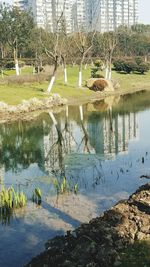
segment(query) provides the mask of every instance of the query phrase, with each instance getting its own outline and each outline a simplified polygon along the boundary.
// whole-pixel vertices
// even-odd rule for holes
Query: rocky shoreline
[[[22,120],[30,120],[36,116],[35,112],[39,112],[57,107],[57,108],[63,106],[67,104],[67,100],[64,98],[60,97],[60,95],[58,94],[52,94],[52,95],[44,99],[39,100],[41,99],[34,98],[27,100],[23,100],[21,104],[17,105],[9,105],[3,102],[0,102],[0,123],[3,123],[7,121],[12,121],[21,119]]]
[[[73,267],[77,266],[84,267],[102,267],[121,266],[120,254],[123,250],[137,241],[144,240],[150,240],[150,183],[140,187],[133,195],[132,195],[126,200],[121,201],[109,210],[99,217],[92,220],[87,224],[83,224],[73,232],[69,232],[64,236],[57,237],[47,242],[45,251],[31,261],[26,267],[61,267],[59,266],[68,267]]]

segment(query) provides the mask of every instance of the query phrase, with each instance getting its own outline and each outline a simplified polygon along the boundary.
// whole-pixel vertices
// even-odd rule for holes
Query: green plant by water
[[[0,211],[3,212],[14,209],[22,208],[22,207],[26,206],[27,202],[27,199],[24,193],[25,192],[16,192],[14,188],[13,187],[7,188],[3,187],[2,191],[0,193]]]
[[[42,193],[40,188],[35,188],[33,194],[32,198],[33,202],[39,205],[41,205],[42,199]]]
[[[2,190],[0,192],[0,220],[2,223],[3,224],[9,224],[10,222],[10,220],[14,213],[16,209],[21,209],[27,205],[27,198],[24,192],[19,190],[15,190],[13,186],[9,187],[10,188],[5,188],[5,186],[2,186]],[[32,198],[33,202],[39,205],[41,204],[42,200],[42,193],[40,189],[41,188],[35,188],[33,194]]]
[[[53,182],[54,187],[56,190],[58,195],[59,194],[63,194],[71,192],[74,192],[76,195],[78,191],[78,186],[77,182],[75,185],[70,184],[67,179],[68,178],[64,177],[59,179],[57,178],[55,178]]]
[[[3,187],[0,193],[0,220],[1,220],[3,224],[9,224],[11,216],[13,215],[14,210],[25,207],[27,203],[27,199],[24,193],[25,192],[16,192],[14,188],[12,187],[7,188]]]

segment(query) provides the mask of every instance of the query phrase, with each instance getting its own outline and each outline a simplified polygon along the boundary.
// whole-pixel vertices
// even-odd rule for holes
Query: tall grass
[[[22,192],[16,192],[14,188],[13,187],[7,188],[3,187],[2,191],[0,193],[0,220],[1,220],[3,224],[5,224],[9,223],[10,219],[10,218],[13,214],[14,210],[17,209],[25,207],[27,203],[27,199],[24,193]]]
[[[65,177],[58,179],[59,178],[55,178],[53,181],[54,188],[56,189],[57,194],[63,194],[73,192],[76,194],[77,194],[78,190],[78,184],[76,184],[74,185],[69,183],[66,177]]]

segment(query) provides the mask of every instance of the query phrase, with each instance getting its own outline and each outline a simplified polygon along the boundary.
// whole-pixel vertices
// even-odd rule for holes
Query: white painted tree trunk
[[[67,119],[69,115],[69,110],[67,105],[66,107],[66,115]]]
[[[52,76],[50,83],[48,87],[47,92],[49,92],[50,93],[52,89],[53,85],[55,81],[55,76]]]
[[[81,87],[82,87],[82,71],[80,69],[79,74],[79,81],[78,86]]]
[[[16,75],[19,76],[20,74],[19,66],[18,61],[18,59],[15,60],[15,65]]]
[[[35,75],[35,68],[34,66],[32,71],[33,75]]]
[[[83,121],[83,107],[81,106],[79,106],[80,116],[81,121]]]
[[[1,70],[1,77],[4,78],[4,72],[5,71]]]
[[[57,122],[52,112],[49,112],[49,114],[52,120],[54,125],[56,126],[57,124]]]
[[[64,83],[67,84],[68,82],[67,72],[67,68],[65,66],[64,71]]]
[[[110,68],[108,76],[108,80],[111,80],[112,78],[112,72]]]
[[[108,71],[109,73],[108,67],[106,67],[105,72],[105,79],[108,79]]]

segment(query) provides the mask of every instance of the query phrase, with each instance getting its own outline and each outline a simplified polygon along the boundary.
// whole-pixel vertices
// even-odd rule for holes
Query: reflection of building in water
[[[66,121],[62,119],[56,124],[52,124],[50,132],[43,137],[44,143],[44,155],[45,161],[44,168],[48,173],[61,174],[65,175],[65,165],[64,161],[66,156],[70,154],[70,155],[75,153],[80,155],[87,154],[115,155],[119,153],[127,153],[128,149],[129,141],[138,139],[138,132],[137,115],[134,113],[113,116],[112,118],[111,109],[109,113],[105,116],[100,113],[93,113],[89,116],[87,121],[81,122],[77,122],[72,120]]]
[[[90,142],[93,147],[95,147],[96,153],[101,154],[110,154],[114,155],[120,153],[127,152],[128,150],[129,141],[133,140],[137,140],[139,136],[139,132],[137,120],[137,116],[135,113],[131,113],[127,115],[124,115],[126,114],[120,116],[118,115],[114,117],[111,116],[111,114],[102,118],[99,118],[92,116],[89,119],[88,127]]]
[[[104,127],[104,153],[107,154],[115,154],[128,152],[129,141],[134,140],[136,140],[139,136],[137,120],[137,116],[135,113],[131,113],[128,115],[119,116],[119,115],[112,119],[112,130],[111,132],[110,125],[110,120],[109,120],[105,118]]]

